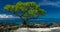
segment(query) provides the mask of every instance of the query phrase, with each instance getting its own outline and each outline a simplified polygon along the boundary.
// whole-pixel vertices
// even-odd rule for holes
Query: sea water
[[[34,23],[39,23],[43,22],[48,23],[60,23],[60,18],[41,18],[39,19],[30,19],[26,22],[31,23],[31,22]],[[18,18],[0,18],[0,24],[2,22],[11,23],[22,24],[22,20]]]

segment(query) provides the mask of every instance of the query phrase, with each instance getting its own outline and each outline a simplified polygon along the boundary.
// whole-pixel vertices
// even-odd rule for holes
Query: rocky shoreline
[[[9,31],[10,32],[15,31],[13,32],[20,31],[18,32],[22,31],[27,31],[25,32],[30,31],[28,32],[32,31],[30,32],[35,31],[39,31],[37,30],[42,31],[40,30],[45,31],[55,31],[53,30],[59,31],[60,29],[60,24],[58,23],[52,24],[54,23],[44,24],[46,23],[34,24],[33,23],[26,26],[22,25],[14,24],[4,23],[0,23],[0,31],[6,31],[4,32]],[[26,30],[24,30],[24,29],[25,29]]]

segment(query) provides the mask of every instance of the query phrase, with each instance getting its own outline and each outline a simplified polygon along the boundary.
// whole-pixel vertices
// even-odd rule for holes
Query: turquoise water
[[[29,22],[36,23],[44,22],[47,23],[59,23],[60,22],[60,18],[43,18],[39,19],[31,19],[28,21],[26,22],[31,23]],[[17,18],[0,18],[0,22],[4,22],[11,23],[22,24],[22,20]]]
[[[4,22],[5,23],[11,23],[22,24],[22,20],[21,20],[17,18],[0,18],[0,23]]]

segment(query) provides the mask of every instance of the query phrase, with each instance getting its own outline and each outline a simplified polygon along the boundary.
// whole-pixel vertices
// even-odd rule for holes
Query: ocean
[[[32,19],[28,21],[30,22],[32,22],[35,23],[33,22],[38,23],[42,22],[49,23],[60,23],[60,18],[42,18],[38,19]]]
[[[0,23],[9,23],[14,24],[12,23],[17,24],[22,24],[22,21],[20,19],[16,18],[0,18]]]
[[[30,19],[26,22],[31,23],[31,22],[34,23],[39,23],[43,22],[48,23],[60,23],[60,18],[41,18],[39,19]],[[18,18],[0,18],[0,24],[2,22],[6,23],[4,22],[8,23],[11,23],[22,24],[22,20]]]

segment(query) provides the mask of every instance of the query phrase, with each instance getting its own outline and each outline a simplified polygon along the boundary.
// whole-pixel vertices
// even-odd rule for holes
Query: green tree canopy
[[[36,4],[38,3],[32,2],[18,2],[14,5],[12,5],[8,4],[4,6],[4,9],[8,11],[10,11],[16,15],[17,15],[21,18],[23,19],[25,16],[25,18],[29,18],[33,16],[40,15],[44,15],[45,14],[45,10],[41,9],[40,10],[40,5]]]
[[[23,17],[24,15],[24,17],[28,17],[38,15],[44,15],[45,11],[41,9],[40,10],[40,5],[39,5],[34,2],[17,2],[16,5],[8,5],[10,4],[5,5],[4,9],[10,11],[15,14],[20,15]]]

